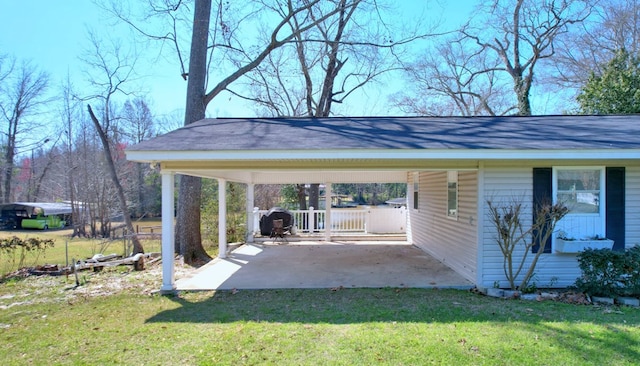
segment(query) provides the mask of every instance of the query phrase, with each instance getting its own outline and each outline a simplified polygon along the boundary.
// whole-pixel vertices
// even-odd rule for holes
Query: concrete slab
[[[332,288],[336,287],[353,288],[407,287],[414,288],[471,288],[473,284],[448,267],[418,248],[405,242],[377,242],[299,242],[282,245],[254,244],[245,244],[235,250],[225,259],[216,259],[201,268],[190,277],[177,280],[176,285],[178,290],[258,289],[293,288]]]

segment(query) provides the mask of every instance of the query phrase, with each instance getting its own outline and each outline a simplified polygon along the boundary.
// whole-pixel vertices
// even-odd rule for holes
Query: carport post
[[[166,293],[173,293],[176,288],[175,283],[174,260],[175,245],[174,230],[174,176],[173,172],[161,171],[162,222],[162,247],[161,251],[162,261],[162,281],[161,292]]]
[[[332,188],[331,183],[325,183],[325,221],[325,241],[331,241],[331,206],[332,198],[331,200],[332,192]]]
[[[218,258],[226,258],[227,247],[226,226],[226,215],[227,211],[226,206],[226,179],[218,179],[219,215],[218,219],[219,221],[219,251]]]
[[[247,222],[246,221],[247,229],[247,243],[254,243],[254,189],[255,185],[252,183],[247,184],[246,198],[246,202]]]

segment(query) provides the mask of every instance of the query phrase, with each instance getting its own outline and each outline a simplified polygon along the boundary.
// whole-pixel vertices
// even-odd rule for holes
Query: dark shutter
[[[538,207],[542,204],[552,202],[552,168],[533,168],[533,215],[534,215],[533,219],[535,223]],[[543,253],[551,253],[551,236],[549,236]],[[539,249],[539,245],[535,244],[532,248],[532,253],[537,253]]]
[[[625,247],[625,167],[606,167],[606,191],[605,195],[606,199],[606,237],[610,239],[614,240],[613,250],[624,251]]]

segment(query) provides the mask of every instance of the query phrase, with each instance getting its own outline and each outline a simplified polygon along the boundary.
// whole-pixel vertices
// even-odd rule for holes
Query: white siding
[[[522,216],[524,226],[531,225],[532,215],[531,209],[533,181],[532,173],[533,167],[551,167],[558,164],[536,162],[511,167],[507,164],[495,165],[481,165],[480,172],[468,171],[459,173],[459,216],[456,221],[446,216],[447,192],[446,181],[447,171],[431,172],[420,172],[419,177],[419,210],[413,210],[413,174],[408,174],[408,240],[435,257],[481,287],[491,287],[496,280],[504,287],[508,286],[503,267],[503,256],[495,240],[496,229],[488,218],[487,200],[497,203],[519,200],[525,205]],[[580,274],[575,254],[548,253],[541,256],[532,280],[539,287],[564,287],[572,285]],[[640,245],[640,166],[626,166],[626,206],[625,210],[626,246]],[[565,162],[565,166],[579,166],[582,162]],[[623,166],[623,164],[613,164],[610,166]],[[522,249],[517,255],[524,255]]]
[[[503,288],[508,285],[503,268],[503,257],[498,245],[495,240],[496,230],[489,218],[489,213],[485,203],[490,199],[493,203],[506,202],[520,199],[524,207],[522,216],[525,227],[531,224],[532,214],[531,210],[533,182],[532,173],[533,165],[516,167],[485,167],[483,171],[484,177],[484,183],[482,189],[484,196],[478,199],[483,206],[483,227],[480,240],[481,250],[480,254],[482,270],[478,279],[478,286],[485,287],[491,287],[497,280]],[[532,281],[539,287],[564,287],[572,285],[580,274],[575,254],[548,253],[541,256]],[[640,168],[634,167],[626,167],[626,245],[630,246],[640,242],[640,229],[638,223],[640,219]],[[518,253],[519,259],[524,254],[522,250]],[[533,258],[530,252],[529,259]],[[551,167],[552,163],[545,166]],[[544,166],[540,164],[535,166]]]
[[[625,221],[625,232],[626,246],[629,247],[636,245],[640,245],[640,167],[627,167],[625,171],[626,183],[626,193],[625,198],[626,202]]]
[[[437,172],[420,172],[419,177],[419,206],[418,210],[413,209],[413,199],[410,197],[409,208],[409,225],[410,237],[413,244],[421,248],[471,281],[476,282],[477,256],[477,186],[477,171],[460,171],[458,177],[458,219],[447,218],[447,171],[441,171]],[[414,177],[410,174],[410,180]],[[410,187],[414,186],[411,181]]]

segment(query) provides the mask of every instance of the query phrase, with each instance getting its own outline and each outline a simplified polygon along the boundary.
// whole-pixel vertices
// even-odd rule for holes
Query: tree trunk
[[[317,183],[313,183],[315,184],[310,184],[309,191],[309,207],[313,206],[316,210],[319,209],[319,186],[321,186]]]
[[[299,208],[301,210],[307,210],[306,191],[305,184],[298,184],[296,185]]]
[[[124,190],[118,178],[115,165],[112,156],[108,139],[99,122],[92,110],[90,105],[88,105],[88,110],[91,118],[97,130],[103,146],[106,160],[111,179],[116,189],[123,216],[128,232],[132,234],[133,252],[132,254],[144,253],[144,250],[140,242],[135,233],[129,212],[127,206]]]
[[[207,67],[207,50],[209,30],[209,22],[211,10],[211,0],[195,0],[193,30],[191,44],[185,115],[185,126],[192,123],[205,118],[205,86]],[[189,176],[182,176],[180,180],[176,229],[176,247],[183,256],[185,263],[191,264],[198,260],[207,260],[211,259],[202,246],[200,220],[201,192],[201,182],[200,178]]]
[[[15,142],[9,141],[6,152],[4,161],[5,165],[4,178],[3,176],[4,182],[3,186],[4,190],[3,199],[4,203],[11,203],[11,183],[13,175],[14,154],[15,150]]]
[[[518,115],[525,116],[531,116],[531,107],[529,95],[530,93],[530,85],[526,79],[523,75],[513,75],[514,83],[514,89],[517,97],[518,107]]]

